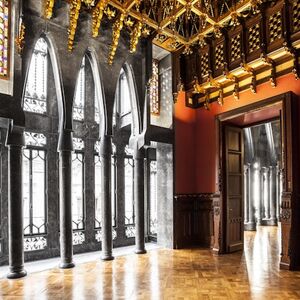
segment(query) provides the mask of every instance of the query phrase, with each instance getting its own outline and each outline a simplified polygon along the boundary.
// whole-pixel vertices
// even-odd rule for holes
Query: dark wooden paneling
[[[212,199],[210,194],[188,194],[184,195],[179,195],[175,196],[175,245],[176,249],[196,246],[209,247],[211,243],[212,229]]]

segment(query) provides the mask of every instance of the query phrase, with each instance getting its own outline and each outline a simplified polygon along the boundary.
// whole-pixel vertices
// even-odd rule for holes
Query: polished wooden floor
[[[55,269],[32,274],[23,279],[13,280],[0,280],[0,299],[36,299],[40,300],[47,299],[152,299],[272,299],[300,299],[300,272],[292,272],[279,270],[278,266],[279,260],[279,241],[277,228],[260,227],[257,233],[246,232],[245,237],[245,252],[215,257],[209,251],[196,249],[175,251],[162,249],[149,251],[146,255],[138,256],[134,254],[116,258],[113,262],[96,261],[79,265],[74,269],[66,270]]]

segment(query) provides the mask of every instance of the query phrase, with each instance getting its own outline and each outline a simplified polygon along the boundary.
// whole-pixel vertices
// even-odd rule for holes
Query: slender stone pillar
[[[144,205],[144,149],[135,150],[134,155],[134,190],[135,212],[135,216],[136,236],[135,240],[136,248],[135,252],[138,254],[142,254],[146,253],[145,244],[145,228]]]
[[[114,259],[112,252],[113,243],[112,234],[112,218],[111,195],[111,157],[112,151],[111,136],[105,136],[101,138],[100,145],[100,154],[102,166],[101,173],[101,184],[102,188],[101,197],[101,214],[102,236],[102,254],[101,259],[106,261]]]
[[[73,241],[72,218],[72,160],[73,142],[72,138],[73,136],[72,131],[66,130],[60,133],[58,150],[59,152],[59,175],[60,183],[59,181],[60,189],[60,251],[61,261],[59,267],[63,269],[72,268],[75,266],[73,262]]]
[[[269,179],[269,184],[270,190],[269,188],[270,207],[270,220],[269,225],[275,226],[276,224],[277,226],[277,217],[276,213],[277,209],[276,188],[276,167],[271,166],[269,170],[270,170],[269,176],[270,180]]]
[[[248,174],[247,189],[249,194],[248,197],[249,198],[248,205],[248,222],[246,227],[245,230],[254,231],[256,230],[255,210],[254,207],[255,202],[254,193],[254,188],[253,183],[255,180],[255,170],[252,165],[248,167]]]
[[[259,172],[259,183],[260,181],[259,187],[260,187],[258,203],[257,210],[257,225],[261,225],[262,223],[262,216],[263,206],[263,202],[264,196],[263,198],[264,192],[264,170],[262,167]]]
[[[249,221],[249,195],[250,191],[248,187],[249,186],[248,181],[249,183],[249,169],[248,165],[245,165],[244,168],[244,223],[245,227],[246,225]]]
[[[264,184],[264,195],[265,199],[264,198],[265,208],[265,219],[268,220],[270,219],[270,175],[269,168],[265,168],[265,172],[264,179],[265,177]],[[265,194],[266,194],[268,195],[265,196]]]
[[[12,279],[24,277],[27,273],[24,268],[24,256],[23,213],[23,173],[22,148],[25,144],[24,140],[23,129],[15,127],[13,130],[8,133],[6,143],[8,150],[8,210],[9,252],[9,272],[6,278]]]

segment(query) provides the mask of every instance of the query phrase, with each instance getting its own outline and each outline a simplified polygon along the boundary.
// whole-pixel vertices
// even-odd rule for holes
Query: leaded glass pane
[[[133,190],[133,158],[131,157],[126,157],[124,158],[125,176],[125,222],[126,225],[130,224],[134,224],[134,211]]]
[[[41,147],[46,145],[46,140],[45,136],[41,134],[25,132],[27,148],[23,150],[23,222],[25,239],[24,237],[24,247],[25,251],[43,250],[47,245],[47,241],[45,236],[40,236],[46,234],[46,224],[47,220],[46,211],[46,188],[45,184],[46,180],[46,151]]]
[[[84,113],[85,93],[85,58],[84,58],[81,65],[75,91],[74,103],[73,110],[73,118],[74,120],[83,121],[84,119]]]
[[[157,162],[155,161],[151,161],[150,164],[150,234],[157,234]]]
[[[84,229],[84,215],[83,180],[83,153],[73,153],[72,158],[72,211],[73,229],[75,230]]]
[[[45,223],[46,218],[45,215],[45,156],[45,151],[39,150],[33,150],[32,153],[32,207],[33,229],[33,234],[40,234],[46,232]]]
[[[37,42],[34,49],[32,56],[30,65],[25,89],[24,106],[24,110],[26,111],[43,114],[47,112],[47,53],[48,53],[46,41],[41,37]]]
[[[29,181],[30,175],[30,150],[28,149],[24,149],[23,152],[23,218],[24,234],[26,235],[30,234],[30,179]]]
[[[0,0],[0,76],[7,77],[8,77],[9,54],[9,21],[10,17],[9,6],[9,1],[7,0]]]

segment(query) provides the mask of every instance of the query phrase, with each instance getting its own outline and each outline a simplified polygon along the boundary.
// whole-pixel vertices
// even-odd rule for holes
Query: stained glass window
[[[84,153],[83,151],[84,147],[84,143],[82,139],[78,138],[73,138],[73,143],[75,151],[72,155],[72,210],[73,230],[84,230],[84,189],[83,191],[84,184],[84,180],[83,176],[84,172]],[[73,244],[75,244],[74,241],[74,235],[73,238]]]
[[[135,224],[134,205],[133,183],[134,177],[134,163],[132,155],[132,150],[127,146],[126,145],[125,152],[124,165],[125,171],[124,169],[125,174],[124,178],[125,182],[124,190],[125,194],[125,215],[126,235],[128,237],[133,237],[134,235],[134,227],[132,228],[128,228]]]
[[[44,147],[46,146],[46,137],[42,134],[29,132],[25,132],[26,147],[23,151],[23,205],[24,211],[23,215],[24,225],[24,247],[25,251],[43,250],[47,245],[46,237],[42,236],[46,234],[46,165],[46,151]]]
[[[153,160],[153,161],[150,162],[150,229],[150,234],[155,235],[157,234],[157,162]]]
[[[80,68],[79,75],[77,81],[75,92],[74,104],[73,109],[73,118],[74,120],[83,121],[84,119],[84,113],[85,93],[85,59],[84,57]]]
[[[150,83],[150,110],[151,114],[158,115],[160,114],[160,110],[159,91],[159,63],[157,60],[153,60],[152,65],[152,77]]]
[[[7,0],[0,0],[0,76],[6,78],[8,77],[9,67],[8,69],[9,63],[9,34],[10,18],[9,1]]]
[[[46,41],[41,37],[37,42],[35,46],[31,60],[25,89],[24,104],[24,110],[27,111],[36,113],[43,114],[47,112],[47,60],[48,55],[47,45]]]

